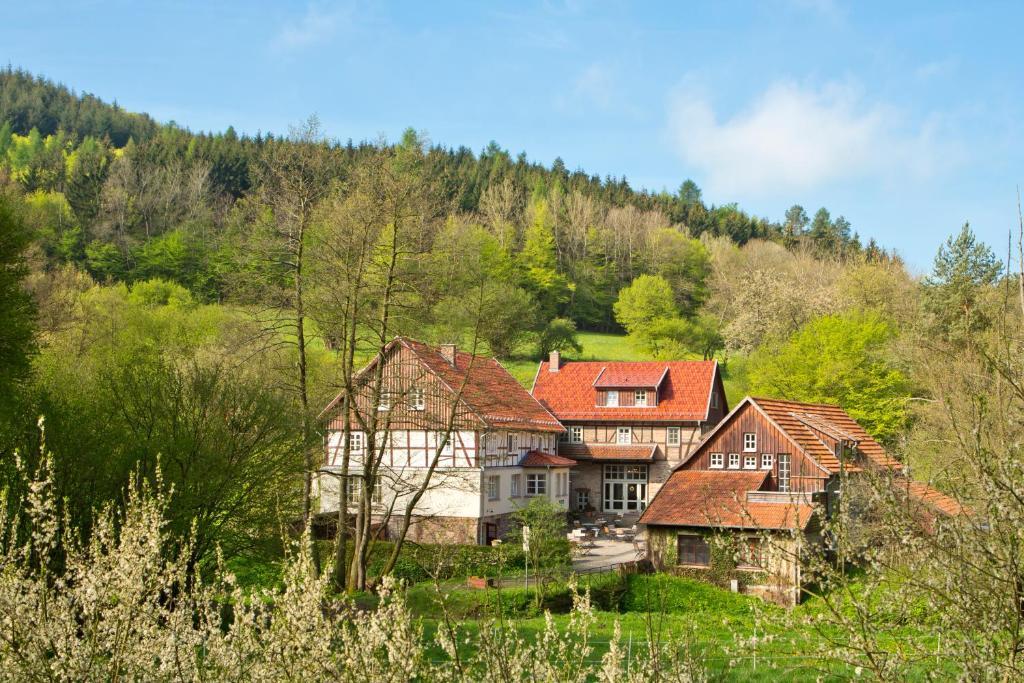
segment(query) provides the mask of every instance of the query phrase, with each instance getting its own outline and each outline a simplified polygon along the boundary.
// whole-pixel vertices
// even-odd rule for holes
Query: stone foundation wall
[[[423,544],[437,544],[470,545],[478,543],[478,518],[458,517],[414,517],[413,517],[405,540]],[[392,520],[389,524],[389,536],[393,538],[397,536],[400,530],[401,520]]]

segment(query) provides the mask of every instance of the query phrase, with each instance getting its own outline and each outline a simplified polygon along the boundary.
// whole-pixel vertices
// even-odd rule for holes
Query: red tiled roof
[[[578,460],[608,460],[653,461],[656,454],[657,444],[633,444],[629,445],[621,444],[572,444],[560,443],[559,448],[560,453]]]
[[[464,385],[462,401],[491,428],[561,432],[565,430],[557,419],[537,401],[493,358],[487,358],[462,351],[456,351],[454,365],[448,362],[442,355],[439,349],[409,338],[399,337],[398,341],[409,347],[423,363],[453,390],[457,391]]]
[[[538,400],[560,420],[603,421],[701,421],[707,419],[709,403],[717,365],[715,361],[627,362],[565,362],[556,373],[549,371],[549,363],[545,360],[539,366],[532,393]],[[667,368],[667,374],[661,384],[657,407],[597,407],[595,382],[600,380],[602,386],[606,386],[604,376],[608,375],[615,381],[623,381],[628,377],[637,377],[638,381],[649,382],[653,376],[664,374]]]
[[[615,363],[610,366],[606,365],[599,373],[592,386],[603,388],[658,388],[668,373],[667,364],[633,363]]]
[[[953,498],[921,482],[906,479],[898,484],[905,489],[910,497],[945,515],[956,516],[963,514],[968,514],[969,510]]]
[[[550,454],[535,450],[526,453],[519,465],[523,467],[571,467],[577,465],[576,461],[556,455]]]
[[[454,393],[462,390],[461,400],[464,406],[476,416],[485,428],[515,430],[524,430],[561,433],[565,431],[560,422],[512,377],[496,359],[478,356],[462,351],[456,351],[454,364],[448,362],[437,348],[406,337],[398,337],[388,345],[387,354],[398,344],[405,345],[428,370],[436,376]],[[337,406],[342,398],[340,394],[321,414],[326,414]],[[373,365],[372,361],[358,373],[366,373]]]
[[[813,506],[793,501],[779,502],[747,502],[746,492],[761,490],[769,476],[769,472],[735,472],[696,470],[677,470],[670,476],[640,518],[639,523],[653,525],[780,530],[787,529],[805,530],[813,514]]]
[[[840,407],[826,404],[814,404],[763,398],[749,399],[763,410],[789,437],[795,441],[819,464],[831,472],[838,472],[841,464],[833,451],[815,434],[815,429],[831,436],[845,439],[854,438],[857,442],[857,450],[876,465],[897,470],[902,468],[900,462],[894,458]],[[847,471],[857,471],[860,467],[851,463],[842,464]]]

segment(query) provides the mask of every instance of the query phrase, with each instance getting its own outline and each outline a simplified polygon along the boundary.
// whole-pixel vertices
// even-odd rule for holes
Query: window
[[[740,457],[738,453],[729,453],[729,469],[738,469],[740,465]]]
[[[676,446],[680,445],[680,436],[681,432],[679,427],[669,427],[667,430],[667,435],[666,439],[669,446]]]
[[[710,561],[708,544],[703,537],[690,535],[680,535],[677,540],[678,556],[678,564],[683,565],[704,567],[709,566]]]
[[[421,411],[425,409],[425,392],[423,388],[419,387],[413,387],[410,391],[408,404],[410,409],[416,411]]]
[[[526,474],[526,496],[532,496],[547,495],[547,474]]]
[[[632,441],[632,435],[630,427],[618,427],[616,437],[616,443],[621,444],[630,444]]]
[[[724,464],[724,453],[711,453],[710,458],[710,468],[723,468]]]
[[[747,569],[763,569],[765,566],[764,549],[760,538],[756,537],[748,537],[739,541],[739,546],[737,554],[736,563],[738,568]]]
[[[639,389],[634,391],[634,404],[637,406],[647,406],[647,391],[643,389]]]
[[[364,436],[362,432],[350,432],[349,437],[349,444],[350,452],[362,452],[364,445]]]
[[[348,497],[349,504],[358,504],[362,499],[363,477],[358,475],[354,475],[345,478],[345,485]],[[373,503],[382,503],[382,493],[379,479],[375,479],[373,486],[372,495],[371,499]]]
[[[522,475],[518,474],[514,474],[511,478],[511,484],[510,497],[516,498],[520,496],[521,480]]]
[[[761,469],[772,469],[774,462],[774,454],[769,453],[765,453],[761,455]]]
[[[510,431],[507,435],[507,454],[510,455],[513,453],[514,441],[514,436]]]
[[[435,444],[441,447],[441,454],[448,455],[453,454],[453,444],[455,433],[435,432]]]
[[[387,411],[391,409],[390,393],[382,391],[379,398],[378,407],[378,411]]]
[[[778,454],[778,487],[780,492],[790,492],[790,458],[789,454]]]
[[[489,476],[486,483],[487,487],[487,499],[490,501],[494,501],[499,500],[500,476]]]
[[[746,452],[757,451],[757,438],[756,433],[743,433],[743,450]]]
[[[711,408],[716,409],[719,407],[719,399],[718,392],[713,390],[711,396]]]
[[[757,456],[754,454],[746,454],[744,457],[743,469],[757,469]]]
[[[619,403],[619,391],[607,391],[606,394],[606,405],[609,407],[618,407]]]
[[[583,443],[583,427],[579,426],[570,426],[569,429],[569,439],[570,443],[577,444]]]
[[[646,498],[648,478],[648,470],[647,465],[616,465],[604,465],[603,476],[603,512],[642,511],[646,506]]]
[[[585,489],[576,489],[575,510],[582,512],[587,511],[590,506],[589,490]]]

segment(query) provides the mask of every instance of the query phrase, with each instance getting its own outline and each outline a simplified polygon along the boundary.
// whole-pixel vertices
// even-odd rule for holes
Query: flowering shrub
[[[437,631],[436,642],[449,657],[440,661],[428,661],[423,631],[409,610],[402,590],[390,576],[381,581],[378,607],[362,611],[349,601],[329,598],[328,577],[316,575],[308,536],[296,544],[285,564],[281,589],[243,592],[219,559],[213,578],[205,581],[188,571],[191,542],[170,536],[165,515],[169,495],[158,478],[153,484],[133,478],[121,513],[111,506],[101,511],[87,541],[73,535],[52,492],[49,458],[44,458],[40,470],[29,484],[20,519],[9,516],[5,491],[0,505],[0,680],[105,681],[109,680],[400,681],[586,681],[695,680],[703,677],[700,667],[678,656],[679,649],[667,644],[652,645],[647,655],[630,661],[618,636],[602,659],[594,658],[588,635],[596,618],[588,595],[573,591],[573,608],[564,631],[547,613],[545,628],[531,643],[503,622],[486,623],[471,640],[448,618]],[[13,532],[21,521],[34,531],[29,538],[19,542]]]

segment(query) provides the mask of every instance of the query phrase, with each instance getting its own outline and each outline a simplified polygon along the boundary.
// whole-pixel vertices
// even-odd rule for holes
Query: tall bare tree
[[[266,306],[257,314],[268,343],[286,349],[289,369],[283,373],[285,384],[294,391],[302,416],[303,455],[304,467],[302,498],[302,521],[308,525],[311,521],[314,476],[316,468],[314,421],[310,411],[307,290],[308,286],[308,245],[311,227],[318,208],[327,195],[335,175],[330,145],[321,132],[318,119],[313,115],[300,126],[292,128],[288,138],[268,142],[257,164],[259,214],[250,234],[246,238],[245,256],[251,262],[242,270],[243,286],[252,290],[249,295]],[[319,567],[319,560],[314,551],[314,564]]]

